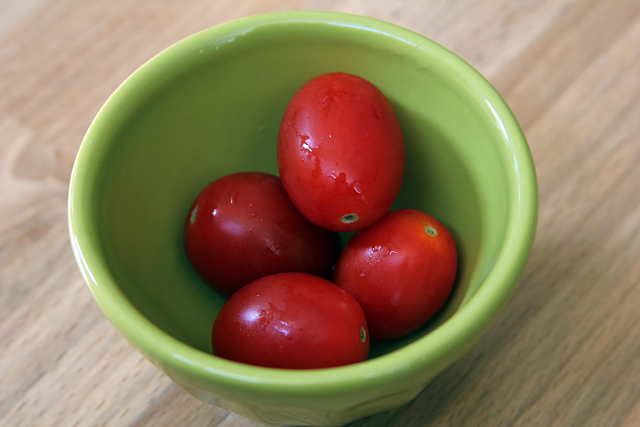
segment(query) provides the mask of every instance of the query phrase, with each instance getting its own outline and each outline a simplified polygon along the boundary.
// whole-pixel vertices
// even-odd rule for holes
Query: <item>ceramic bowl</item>
[[[338,425],[409,403],[437,375],[468,352],[498,316],[514,290],[529,255],[535,231],[538,199],[535,171],[527,142],[512,112],[491,85],[466,62],[433,41],[399,26],[359,16],[322,12],[285,12],[247,17],[202,31],[164,50],[133,73],[106,102],[91,125],[77,155],[70,186],[69,219],[72,244],[78,265],[97,304],[117,329],[142,354],[183,389],[202,400],[268,425]],[[210,339],[213,320],[225,300],[202,283],[190,267],[182,247],[182,228],[191,203],[206,184],[221,176],[237,171],[260,171],[277,174],[276,139],[281,117],[291,97],[309,78],[337,70],[367,78],[385,93],[398,115],[406,140],[407,160],[404,184],[393,208],[418,208],[436,217],[451,230],[459,249],[459,272],[452,296],[439,315],[416,332],[397,340],[373,343],[369,360],[354,365],[320,370],[280,370],[244,365],[212,356]]]

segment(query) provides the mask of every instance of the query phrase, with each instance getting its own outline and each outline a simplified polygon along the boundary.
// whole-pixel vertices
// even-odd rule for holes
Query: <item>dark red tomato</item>
[[[339,253],[339,244],[337,234],[313,225],[300,214],[290,200],[279,178],[269,174],[254,172],[240,172],[223,177],[211,183],[202,191],[193,204],[186,220],[184,239],[186,254],[194,269],[207,284],[224,296],[228,296],[251,281],[275,273],[294,271],[330,277]]]
[[[355,363],[366,359],[369,349],[368,331],[364,314],[355,299],[330,281],[304,273],[281,273],[259,279],[244,287],[229,298],[216,317],[212,331],[212,344],[214,355],[243,363],[276,368],[295,369],[325,368]]]
[[[437,313],[446,301],[453,287],[457,269],[457,252],[455,243],[449,231],[440,223],[428,214],[413,209],[402,209],[389,212],[377,223],[355,234],[347,244],[336,266],[334,281],[357,299],[365,312],[372,339],[394,339],[416,330]]]
[[[401,188],[405,163],[405,145],[399,122],[388,100],[379,89],[365,79],[345,73],[331,73],[319,76],[309,81],[296,93],[286,109],[279,131],[277,149],[279,171],[285,188],[296,206],[305,217],[315,224],[334,231],[354,231],[372,224],[388,211]]]

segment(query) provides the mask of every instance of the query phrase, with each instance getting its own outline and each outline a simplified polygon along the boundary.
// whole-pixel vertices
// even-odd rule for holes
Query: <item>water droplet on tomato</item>
[[[236,190],[234,190],[230,192],[229,195],[230,204],[236,203],[238,195],[238,191]]]
[[[301,149],[306,152],[311,153],[313,152],[313,148],[309,143],[310,137],[307,135],[300,135],[301,141]]]

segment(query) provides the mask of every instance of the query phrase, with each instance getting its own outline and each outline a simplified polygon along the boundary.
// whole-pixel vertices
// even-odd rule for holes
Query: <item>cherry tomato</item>
[[[228,299],[216,317],[212,330],[212,344],[214,355],[239,362],[268,367],[291,369],[323,368],[350,364],[365,360],[369,350],[369,336],[365,318],[361,308],[353,297],[328,280],[304,273],[281,273],[259,279],[242,288]]]
[[[184,233],[184,243],[187,256],[194,269],[207,284],[224,296],[228,296],[251,281],[271,274],[291,271],[304,272],[330,278],[334,264],[339,254],[339,243],[337,234],[313,225],[300,214],[290,200],[279,178],[273,175],[256,172],[240,172],[223,177],[209,184],[199,195],[194,202],[187,216]]]
[[[345,73],[329,73],[311,79],[294,95],[285,112],[279,131],[277,146],[278,167],[284,185],[293,202],[302,214],[316,225],[335,231],[353,231],[366,227],[381,218],[392,205],[401,187],[405,163],[405,145],[399,122],[389,102],[379,89],[365,79]]]
[[[402,209],[389,212],[377,223],[355,234],[347,244],[336,266],[334,282],[355,297],[365,312],[372,339],[394,339],[416,330],[438,312],[447,299],[453,287],[457,268],[457,252],[455,243],[449,231],[439,222],[428,214],[412,209]]]

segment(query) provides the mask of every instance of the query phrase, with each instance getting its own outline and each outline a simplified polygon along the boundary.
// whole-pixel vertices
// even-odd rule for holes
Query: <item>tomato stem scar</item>
[[[341,219],[341,222],[348,224],[358,221],[359,218],[357,214],[355,213],[345,214]]]
[[[366,339],[366,331],[363,325],[360,330],[360,338],[362,343],[365,343]]]
[[[437,233],[436,229],[430,226],[426,226],[425,229],[424,229],[427,234],[434,237],[437,236],[438,233]]]

